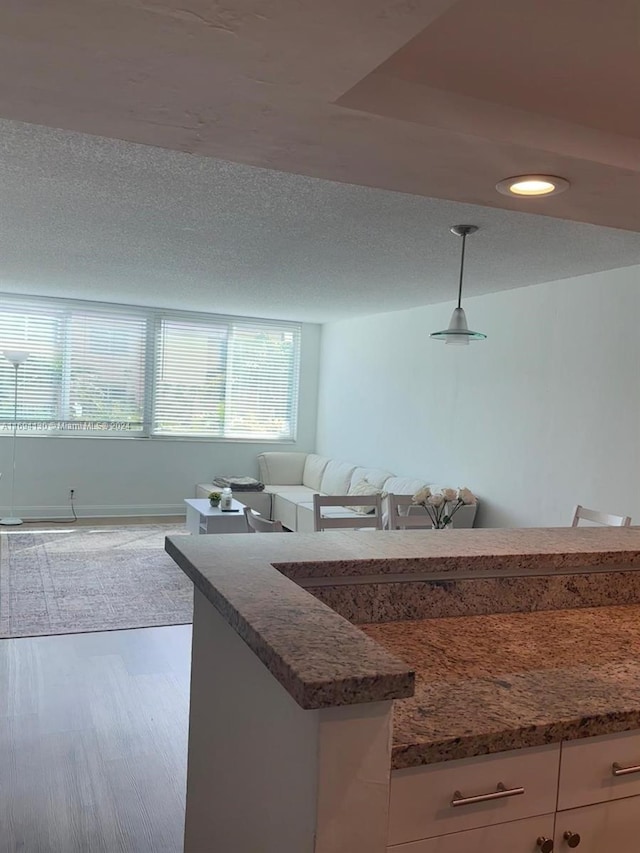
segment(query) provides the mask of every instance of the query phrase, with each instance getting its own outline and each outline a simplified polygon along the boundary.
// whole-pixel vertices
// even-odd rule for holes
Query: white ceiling
[[[637,0],[510,0],[506,14],[504,0],[331,0],[303,4],[294,0],[2,0],[0,16],[0,290],[77,297],[319,322],[455,299],[460,243],[447,229],[465,221],[482,227],[469,241],[465,296],[484,293],[640,263],[640,123],[629,105],[639,101]],[[571,181],[571,191],[548,199],[520,200],[498,195],[493,186],[501,177],[534,171],[561,174]]]
[[[465,297],[639,263],[640,234],[305,177],[133,144],[19,123],[0,121],[0,246],[0,290],[319,322],[455,299],[461,241],[448,232],[449,225],[468,222],[482,227],[468,242]]]

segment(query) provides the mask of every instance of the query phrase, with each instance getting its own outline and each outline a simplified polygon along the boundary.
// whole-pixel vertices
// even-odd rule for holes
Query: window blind
[[[224,412],[224,436],[230,438],[291,439],[296,433],[299,332],[288,328],[268,327],[247,323],[233,323],[230,330],[228,353],[227,385]]]
[[[219,436],[223,434],[225,383],[225,357],[227,330],[225,326],[194,321],[162,318],[158,323],[156,342],[157,358],[153,426],[153,432],[158,435]]]
[[[18,370],[18,429],[37,432],[123,434],[154,437],[173,436],[250,440],[293,440],[296,436],[301,328],[294,323],[168,311],[68,300],[3,295],[0,316],[0,350],[28,350],[29,358]],[[13,421],[14,367],[0,356],[0,422],[5,430]]]
[[[153,432],[158,435],[213,436],[230,439],[294,439],[296,430],[300,338],[299,328],[284,324],[236,321],[214,323],[163,318],[158,325],[156,341],[156,380],[153,425]]]
[[[90,431],[143,431],[146,324],[144,317],[100,310],[34,302],[16,302],[7,305],[5,299],[0,314],[0,344],[3,350],[25,350],[30,356],[18,371],[18,430],[23,431]],[[4,357],[0,361],[0,418],[5,422],[13,422],[14,367]]]
[[[27,427],[27,422],[48,422],[58,417],[62,383],[62,339],[64,323],[63,312],[36,305],[25,305],[19,302],[10,304],[3,300],[0,315],[0,346],[2,351],[26,351],[30,353],[28,360],[20,366],[18,374],[18,400],[17,417],[22,431]],[[14,367],[6,358],[0,358],[0,420],[5,424],[14,422]]]
[[[62,417],[69,422],[86,424],[87,428],[106,429],[113,431],[142,432],[144,412],[146,321],[144,317],[111,314],[104,312],[72,311],[67,320],[63,383]]]

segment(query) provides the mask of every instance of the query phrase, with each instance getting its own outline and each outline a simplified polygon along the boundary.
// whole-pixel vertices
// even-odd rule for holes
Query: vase
[[[212,508],[218,507],[220,503],[220,499],[215,499],[217,500],[210,499],[210,504]]]
[[[439,530],[443,529],[448,530],[452,529],[452,523],[450,522],[444,525],[440,525],[432,524],[432,529],[436,529]]]

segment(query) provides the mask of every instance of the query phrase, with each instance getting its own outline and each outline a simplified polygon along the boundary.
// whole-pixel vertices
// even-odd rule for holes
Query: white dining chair
[[[314,514],[314,531],[321,531],[332,529],[374,529],[383,530],[382,518],[381,495],[326,495],[314,494],[313,498]],[[338,507],[346,509],[350,506],[371,506],[374,510],[373,514],[342,513],[339,511],[323,515],[322,509],[326,507],[333,508]]]
[[[430,529],[432,526],[432,521],[425,509],[413,503],[413,495],[401,495],[390,493],[387,496],[387,529],[392,530],[421,529]]]
[[[278,520],[272,521],[266,518],[256,511],[245,505],[244,512],[249,532],[265,532],[269,533],[276,532],[285,532],[282,523]]]
[[[631,517],[611,514],[585,508],[578,504],[575,508],[571,527],[577,527],[581,519],[607,526],[614,526],[627,527],[631,525]]]

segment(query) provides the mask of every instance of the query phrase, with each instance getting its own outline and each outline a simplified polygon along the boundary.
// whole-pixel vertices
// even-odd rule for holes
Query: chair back
[[[245,505],[244,512],[249,532],[284,532],[283,526],[280,520],[271,521],[249,507]]]
[[[432,521],[424,508],[413,505],[413,495],[400,495],[389,493],[387,497],[388,515],[387,528],[390,530],[403,530],[411,528],[418,529],[430,529],[432,526]],[[409,507],[414,506],[415,511],[409,515]]]
[[[379,530],[383,529],[382,520],[381,495],[326,495],[314,494],[313,498],[314,510],[314,531],[321,531],[329,529],[349,528],[354,529],[371,528]],[[374,508],[374,514],[356,514],[350,515],[330,514],[326,515],[321,512],[324,507],[342,507],[346,508],[350,506],[370,506]]]
[[[577,528],[580,519],[586,520],[609,526],[623,526],[627,527],[631,525],[631,517],[604,513],[599,511],[588,509],[580,505],[576,505],[571,526]]]

